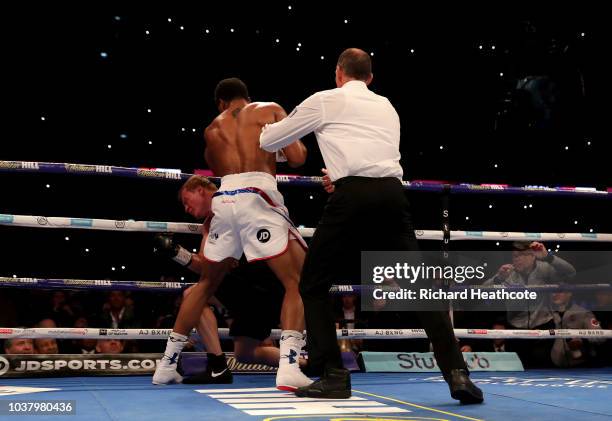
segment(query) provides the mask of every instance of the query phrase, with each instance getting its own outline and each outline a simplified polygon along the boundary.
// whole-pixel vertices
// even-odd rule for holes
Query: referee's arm
[[[276,152],[277,154],[277,162],[285,162],[292,168],[297,168],[301,166],[305,163],[307,156],[307,149],[301,141],[300,139],[296,139],[296,141]],[[283,107],[275,103],[271,106],[275,109],[274,116],[274,122],[278,122],[288,117]],[[281,154],[281,160],[278,159],[278,154]]]
[[[315,130],[321,124],[322,118],[322,109],[318,95],[314,94],[299,105],[284,119],[278,122],[264,126],[260,138],[260,147],[269,152],[274,152],[287,146],[298,140],[305,135]]]

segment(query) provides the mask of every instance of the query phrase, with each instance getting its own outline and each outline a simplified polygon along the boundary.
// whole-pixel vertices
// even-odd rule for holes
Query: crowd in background
[[[180,305],[181,295],[143,292],[119,291],[106,292],[19,290],[3,289],[1,326],[6,327],[30,327],[51,328],[58,327],[127,329],[132,328],[171,328]],[[608,311],[589,310],[580,304],[587,306],[570,291],[559,291],[546,294],[544,299],[527,312],[512,308],[505,312],[470,312],[455,311],[453,315],[456,328],[484,329],[612,329],[612,319]],[[517,352],[525,367],[567,367],[612,365],[612,341],[599,338],[587,339],[570,339],[561,338],[550,340],[512,339],[460,339],[462,352]],[[162,352],[163,341],[151,340],[87,339],[79,340],[43,339],[19,339],[5,340],[2,349],[5,354],[50,354],[65,353],[84,354],[103,353]],[[346,329],[379,328],[419,328],[419,321],[409,312],[384,311],[384,302],[379,304],[380,311],[362,311],[359,294],[351,293],[335,296],[337,328]],[[343,350],[356,352],[364,351],[426,352],[430,350],[428,340],[422,339],[370,340],[344,339],[339,341]],[[513,270],[509,272],[502,266],[491,282],[508,284],[512,278],[525,279],[527,284],[538,283],[533,279],[528,279],[533,270],[522,271],[521,266],[562,266],[567,263],[557,256],[557,262],[536,259],[529,249],[513,250]],[[592,308],[604,308],[612,304],[612,293],[604,290],[596,293]],[[213,306],[220,327],[229,327],[232,322],[232,314]],[[232,341],[221,341],[225,351],[232,351]],[[201,350],[201,344],[194,342],[190,350]]]

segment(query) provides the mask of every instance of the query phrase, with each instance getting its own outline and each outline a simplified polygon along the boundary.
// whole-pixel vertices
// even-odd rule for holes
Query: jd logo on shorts
[[[259,242],[266,243],[270,238],[270,232],[266,229],[260,229],[257,233],[257,238]]]

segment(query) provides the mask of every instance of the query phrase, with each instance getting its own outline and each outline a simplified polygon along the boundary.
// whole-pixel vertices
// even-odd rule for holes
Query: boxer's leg
[[[181,304],[173,330],[168,339],[164,354],[157,368],[153,377],[153,384],[165,384],[182,382],[182,378],[176,370],[179,355],[186,344],[191,331],[197,324],[204,307],[213,295],[220,283],[235,259],[229,258],[216,264],[211,264],[207,276],[202,276],[199,282],[192,287],[191,293],[186,296]]]
[[[297,240],[288,240],[286,252],[266,261],[270,268],[283,285],[285,292],[281,313],[281,325],[283,330],[281,335],[279,368],[277,376],[277,385],[278,389],[294,391],[299,387],[308,385],[313,382],[300,371],[299,362],[301,351],[304,345],[303,335],[304,325],[304,309],[299,289],[300,274],[305,255],[304,250]]]

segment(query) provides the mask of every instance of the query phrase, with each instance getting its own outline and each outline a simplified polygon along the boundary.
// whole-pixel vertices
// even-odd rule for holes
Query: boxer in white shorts
[[[215,92],[215,99],[220,113],[205,130],[206,149],[205,158],[214,174],[222,177],[221,189],[211,198],[213,215],[209,233],[204,249],[204,257],[210,262],[201,272],[200,281],[191,288],[191,293],[184,298],[172,332],[169,337],[164,355],[155,373],[154,381],[157,385],[180,381],[176,369],[176,361],[191,330],[197,323],[203,307],[214,293],[226,274],[243,252],[249,261],[264,260],[283,285],[285,292],[280,318],[282,329],[280,344],[280,358],[276,381],[277,389],[292,391],[313,382],[301,372],[298,362],[303,345],[304,317],[303,305],[299,290],[299,282],[305,255],[305,243],[293,226],[276,185],[276,155],[259,149],[259,136],[264,125],[278,121],[286,117],[284,110],[276,103],[251,103],[246,85],[237,78],[220,81]],[[306,158],[306,148],[298,141],[281,151],[290,166],[301,166]],[[288,240],[292,236],[296,241]]]
[[[295,239],[306,251],[306,244],[291,221],[282,196],[278,190],[275,177],[262,171],[227,175],[222,178],[220,188],[214,195],[212,201],[212,210],[214,215],[211,220],[210,231],[204,250],[204,257],[211,261],[220,262],[229,257],[239,259],[243,253],[249,262],[273,258],[282,254],[287,250],[290,239]]]

